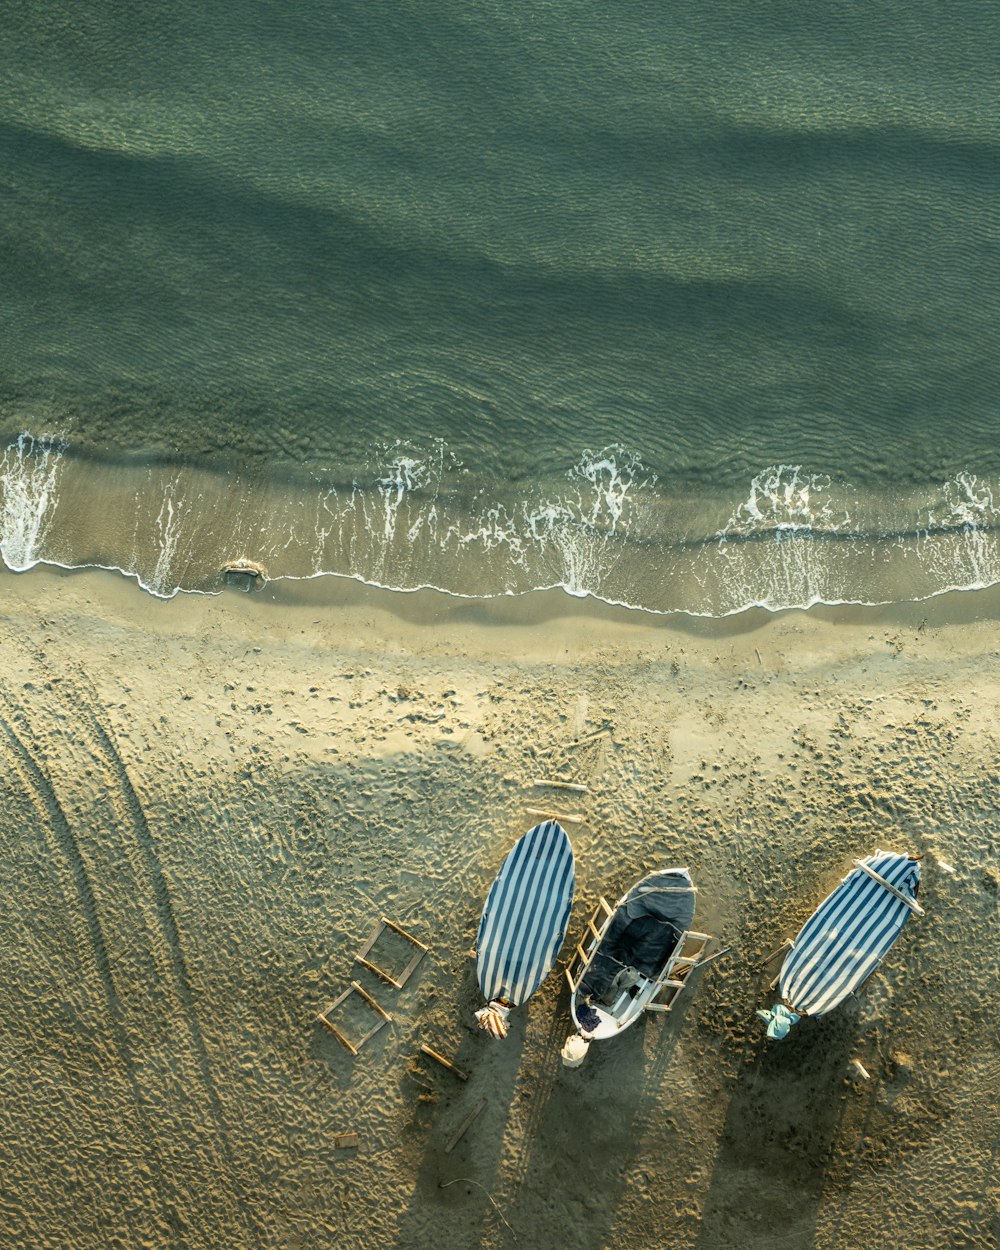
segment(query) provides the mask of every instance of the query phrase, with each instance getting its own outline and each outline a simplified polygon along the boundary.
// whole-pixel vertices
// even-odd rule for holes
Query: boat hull
[[[670,868],[646,876],[620,898],[613,909],[605,905],[608,915],[598,930],[594,925],[588,947],[578,948],[584,959],[571,993],[571,1014],[578,1031],[589,1040],[605,1040],[619,1035],[651,1008],[669,986],[678,991],[684,983],[669,977],[674,964],[686,975],[697,963],[682,956],[693,915],[696,891],[687,868]]]
[[[551,969],[563,944],[573,900],[575,879],[573,851],[567,836],[557,821],[547,821],[535,826],[520,838],[508,854],[492,886],[481,917],[476,944],[476,964],[479,987],[487,1001],[500,1000],[513,1007],[527,1001]]]

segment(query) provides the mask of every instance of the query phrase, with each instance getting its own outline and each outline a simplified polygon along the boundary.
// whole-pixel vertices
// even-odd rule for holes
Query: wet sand
[[[952,596],[894,611],[827,609],[708,622],[650,618],[545,594],[489,605],[375,592],[342,581],[155,602],[117,576],[37,571],[3,578],[0,830],[3,871],[0,1205],[5,1244],[18,1247],[281,1247],[543,1247],[710,1250],[991,1247],[997,1240],[997,750],[1000,733],[1000,595]],[[568,937],[576,943],[600,893],[613,898],[651,868],[686,863],[700,889],[696,923],[735,949],[699,973],[683,1007],[597,1046],[578,1072],[560,1066],[569,1005],[560,965],[498,1044],[474,1028],[478,995],[470,953],[485,892],[510,844],[536,820],[529,807],[583,817],[567,825],[577,857],[577,896]],[[767,1043],[753,1010],[772,1001],[763,957],[794,931],[858,856],[879,848],[924,853],[923,906],[862,996],[828,1017],[801,1023],[785,1043]],[[355,963],[354,955],[380,915],[404,926],[431,949],[401,991]],[[393,1016],[354,1058],[315,1018],[355,979]],[[464,1082],[419,1052],[425,1042],[470,1074]],[[586,784],[587,793],[532,788],[539,777]],[[369,1027],[354,1001],[342,1021],[352,1031]],[[450,1151],[457,1129],[484,1098],[487,1106]],[[406,952],[388,941],[377,953],[398,968]],[[872,1080],[851,1080],[851,1059],[860,1059]]]

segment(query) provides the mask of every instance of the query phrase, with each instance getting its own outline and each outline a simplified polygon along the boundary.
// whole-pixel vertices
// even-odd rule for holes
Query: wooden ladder
[[[599,897],[597,908],[587,922],[587,931],[576,946],[565,971],[571,994],[576,992],[582,980],[587,963],[615,911],[614,910],[603,895]]]
[[[647,1011],[669,1013],[681,991],[685,988],[688,976],[701,959],[708,944],[712,939],[711,935],[693,931],[686,931],[681,937],[658,985],[657,991],[646,1007]]]

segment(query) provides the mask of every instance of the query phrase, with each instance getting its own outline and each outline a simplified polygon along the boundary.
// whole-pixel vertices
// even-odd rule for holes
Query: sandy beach
[[[989,591],[888,610],[816,609],[701,622],[617,611],[555,593],[484,603],[378,592],[339,580],[155,601],[116,575],[38,571],[2,577],[2,847],[0,1240],[9,1247],[281,1248],[571,1247],[575,1250],[840,1250],[847,1247],[953,1250],[997,1245],[997,763],[1000,732],[1000,595]],[[559,1063],[569,1023],[563,964],[601,893],[613,899],[646,871],[687,864],[700,891],[696,922],[733,951],[699,973],[683,1008],[593,1050],[578,1072]],[[802,1023],[785,1043],[768,1043],[753,1010],[773,1002],[764,957],[797,928],[858,857],[879,848],[923,854],[922,917],[913,919],[867,991],[835,1014]],[[478,993],[470,954],[485,894],[508,848],[537,818],[528,808],[565,814],[576,857],[577,895],[563,959],[499,1044],[475,1029]],[[361,967],[354,956],[380,916],[400,924],[431,949],[401,990]],[[355,979],[393,1018],[353,1057],[315,1018]],[[427,1043],[469,1074],[465,1082],[420,1052]],[[542,777],[586,785],[586,793],[532,786]],[[369,1027],[354,998],[343,1027]],[[454,1146],[456,1131],[485,1098],[485,1107]],[[872,1079],[851,1079],[856,1058]],[[389,941],[382,958],[406,959]]]

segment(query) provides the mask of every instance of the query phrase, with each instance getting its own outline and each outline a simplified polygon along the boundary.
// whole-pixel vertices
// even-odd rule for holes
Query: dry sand
[[[158,603],[111,575],[35,573],[2,577],[2,847],[0,1239],[6,1248],[206,1247],[558,1247],[586,1250],[993,1247],[997,1232],[997,748],[1000,731],[1000,597],[988,594],[944,599],[906,610],[760,613],[717,624],[652,619],[545,595],[490,606],[373,592],[343,582]],[[560,1067],[569,1016],[561,967],[515,1017],[510,1039],[498,1044],[474,1029],[477,990],[470,953],[485,892],[510,844],[534,822],[528,805],[584,815],[569,828],[578,860],[573,942],[600,892],[612,897],[655,866],[688,864],[701,891],[697,922],[735,950],[700,973],[683,1009],[593,1049],[580,1071]],[[880,847],[925,853],[923,905],[860,1000],[768,1044],[753,1009],[771,1002],[761,958],[797,927],[858,856]],[[358,947],[380,915],[404,924],[432,950],[398,991],[353,962]],[[314,1018],[356,978],[394,1017],[354,1058]],[[425,1041],[471,1074],[465,1083],[419,1054]],[[528,789],[535,777],[585,782],[588,794]],[[449,1153],[457,1127],[486,1098],[484,1111]],[[360,1146],[337,1149],[335,1134],[357,1131]],[[856,1057],[873,1079],[848,1078]],[[352,1009],[344,1027],[368,1027]]]

